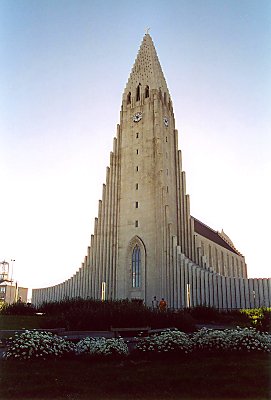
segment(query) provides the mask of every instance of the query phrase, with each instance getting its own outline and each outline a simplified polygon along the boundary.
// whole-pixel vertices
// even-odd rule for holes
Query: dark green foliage
[[[200,322],[216,322],[220,321],[221,317],[221,313],[216,309],[212,307],[197,306],[188,310],[193,318]]]
[[[265,332],[271,332],[271,308],[261,307],[262,308],[254,309],[246,309],[241,311],[243,315],[245,315],[249,320],[252,326],[253,326],[258,330]]]
[[[46,318],[46,316],[34,315],[1,315],[0,318],[0,330],[11,330],[32,329],[37,329],[41,328],[42,323]]]
[[[4,303],[0,310],[0,314],[5,315],[33,315],[37,312],[36,308],[29,303],[18,302],[11,304],[10,304]]]
[[[250,325],[248,316],[241,312],[241,310],[219,310],[215,308],[211,307],[198,306],[187,310],[195,320],[199,323],[211,323],[227,325],[233,325],[246,326]]]
[[[164,313],[154,312],[141,303],[134,302],[128,300],[110,301],[84,300],[79,298],[77,299],[51,303],[44,303],[40,309],[40,311],[46,314],[47,318],[44,328],[63,327],[69,330],[108,330],[112,327],[143,327],[148,326],[152,328],[156,328],[175,327],[185,332],[190,332],[195,329],[193,318],[187,313],[183,311],[174,312],[170,311]]]

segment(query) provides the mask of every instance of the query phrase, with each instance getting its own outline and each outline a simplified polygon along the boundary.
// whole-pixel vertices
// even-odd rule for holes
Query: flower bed
[[[4,359],[16,359],[20,360],[29,359],[43,358],[44,359],[56,357],[62,357],[66,355],[71,354],[74,350],[74,345],[63,338],[48,332],[34,331],[36,330],[30,331],[26,330],[25,332],[21,333],[16,333],[14,337],[9,339],[7,345],[7,350],[4,355]]]
[[[203,328],[197,332],[193,335],[191,339],[193,343],[194,350],[199,351],[227,351],[230,347],[230,341],[229,336],[227,330],[216,330]]]
[[[182,353],[189,354],[192,350],[192,344],[191,340],[188,335],[180,331],[176,330],[168,330],[163,331],[159,334],[155,334],[151,336],[144,338],[140,338],[136,346],[137,352],[148,353]]]
[[[204,328],[199,331],[193,335],[192,340],[196,349],[206,351],[243,351],[247,352],[256,351],[267,352],[271,352],[271,336],[266,333],[262,333],[258,331],[254,328],[241,328],[237,327],[236,329],[216,330],[208,329]]]
[[[104,357],[127,356],[129,352],[127,345],[122,338],[113,338],[107,339],[103,337],[99,338],[95,338],[87,337],[79,342],[76,346],[76,354],[78,355],[97,356]]]
[[[178,355],[188,355],[194,352],[258,352],[271,353],[271,335],[267,333],[258,332],[255,328],[241,328],[221,330],[215,330],[203,328],[192,335],[189,335],[176,329],[172,330],[168,329],[160,333],[145,337],[136,337],[135,353],[142,357],[145,354],[157,355],[161,354]],[[129,353],[128,346],[122,338],[92,338],[88,337],[80,341],[76,344],[71,343],[63,338],[48,332],[40,332],[34,330],[16,334],[14,338],[10,338],[8,342],[7,350],[4,356],[5,359],[16,359],[21,360],[41,358],[44,359],[58,357],[62,357],[66,355],[79,356],[88,356],[109,359],[107,358],[126,357]]]

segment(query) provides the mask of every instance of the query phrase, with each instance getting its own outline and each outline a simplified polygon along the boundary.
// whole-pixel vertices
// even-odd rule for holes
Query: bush
[[[34,315],[37,311],[37,309],[29,303],[19,302],[15,303],[10,304],[4,303],[0,310],[0,314],[5,315]]]
[[[16,333],[14,338],[10,338],[7,344],[7,350],[4,354],[4,359],[16,359],[21,360],[42,358],[43,359],[53,358],[58,357],[62,357],[66,355],[71,354],[74,350],[74,345],[63,338],[48,332],[43,332],[32,330],[34,331],[26,331],[22,333]]]
[[[178,354],[182,353],[187,354],[192,351],[192,343],[188,335],[183,332],[176,330],[172,330],[168,329],[159,334],[155,334],[151,336],[144,338],[138,338],[138,342],[136,346],[137,352],[142,353],[171,353]]]
[[[220,311],[215,308],[211,307],[199,306],[193,308],[187,309],[193,318],[200,322],[216,322],[221,320],[221,315]]]
[[[271,330],[271,308],[261,307],[262,308],[254,309],[247,309],[241,310],[241,313],[247,317],[252,325],[254,327],[258,330],[265,332],[270,332]]]
[[[236,329],[216,330],[203,328],[192,336],[192,340],[194,344],[195,350],[212,352],[223,351],[241,351],[250,352],[252,351],[271,352],[271,336],[257,331],[255,328],[241,328],[237,327]]]
[[[153,328],[162,328],[175,327],[186,332],[191,332],[195,330],[193,318],[187,313],[183,311],[174,312],[170,311],[163,313],[155,312],[148,308],[143,304],[127,300],[113,301],[103,301],[92,300],[75,299],[65,301],[50,303],[44,303],[39,311],[46,313],[47,319],[43,328],[63,327],[69,330],[108,330],[112,327],[132,327],[134,328],[146,326],[150,326]]]
[[[195,350],[212,352],[213,351],[223,351],[228,350],[230,345],[229,341],[228,330],[216,330],[204,328],[195,333],[192,337],[193,344]]]
[[[242,329],[238,327],[237,329],[228,331],[229,342],[230,346],[229,345],[229,350],[234,351],[240,351],[251,352],[255,351],[266,352],[271,353],[271,336],[267,334],[258,331],[254,328],[246,328]]]
[[[101,338],[93,338],[87,337],[79,342],[76,346],[76,355],[86,355],[91,356],[106,357],[106,358],[110,357],[127,356],[129,352],[127,345],[122,338],[113,338],[107,339],[103,337]]]

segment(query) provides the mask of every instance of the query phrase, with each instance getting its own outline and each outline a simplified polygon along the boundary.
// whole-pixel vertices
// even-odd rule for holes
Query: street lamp
[[[15,261],[15,259],[11,259],[12,264],[11,273],[11,285],[13,281],[13,264]]]

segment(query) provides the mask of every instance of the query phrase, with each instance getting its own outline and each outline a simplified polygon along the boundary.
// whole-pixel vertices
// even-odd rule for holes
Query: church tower
[[[120,160],[118,247],[118,267],[116,273],[117,297],[124,298],[139,298],[149,303],[154,295],[169,298],[170,286],[171,264],[170,259],[172,255],[170,251],[172,237],[175,236],[188,256],[191,252],[192,240],[190,229],[189,206],[188,199],[185,195],[185,178],[180,169],[181,154],[178,150],[178,135],[176,130],[172,103],[167,85],[150,35],[146,33],[144,37],[123,95],[120,125],[119,129],[120,137]]]
[[[182,169],[181,152],[178,148],[178,133],[176,129],[172,102],[163,72],[151,36],[147,33],[144,37],[123,94],[119,123],[111,154],[102,196],[87,253],[81,266],[73,276],[62,283],[48,288],[34,289],[32,293],[32,302],[37,305],[45,301],[58,301],[69,298],[89,298],[106,300],[129,299],[140,299],[150,307],[153,296],[166,299],[168,306],[175,309],[197,306],[212,306],[221,309],[250,308],[271,305],[271,279],[248,279],[245,259],[224,231],[217,232],[190,215],[190,204],[186,189],[185,173]]]

